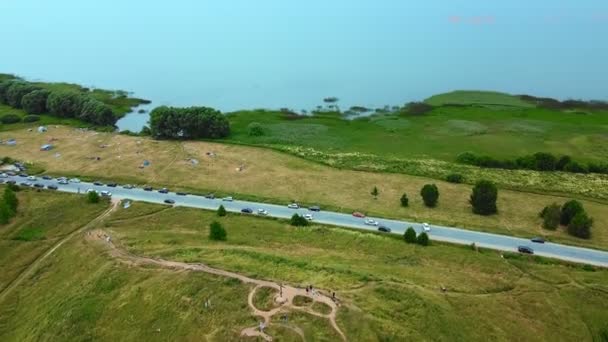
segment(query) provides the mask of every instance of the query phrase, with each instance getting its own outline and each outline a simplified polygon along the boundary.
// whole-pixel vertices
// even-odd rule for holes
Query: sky
[[[378,106],[422,99],[437,93],[458,89],[483,89],[563,98],[608,99],[608,0],[536,0],[532,1],[430,0],[256,0],[91,1],[75,0],[0,0],[0,72],[14,73],[29,79],[76,82],[89,86],[129,90],[160,104],[185,105],[210,105],[226,110],[245,108],[309,108],[328,96],[338,96],[344,104]]]

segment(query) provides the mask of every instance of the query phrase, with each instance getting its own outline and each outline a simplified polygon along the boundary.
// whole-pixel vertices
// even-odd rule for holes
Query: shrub
[[[470,199],[470,203],[473,208],[473,213],[481,215],[489,215],[497,213],[497,188],[494,183],[486,180],[481,180],[476,183],[473,189]]]
[[[9,223],[10,219],[13,215],[11,211],[8,206],[4,200],[0,200],[0,224],[4,225]]]
[[[373,197],[374,195],[374,199],[375,197],[376,199],[379,194],[379,191],[377,187],[375,185],[374,187],[370,193]]]
[[[451,183],[455,183],[458,184],[463,182],[463,177],[461,174],[457,174],[453,173],[455,174],[450,174],[446,177],[446,181]]]
[[[426,206],[429,207],[435,207],[437,203],[439,196],[439,192],[437,186],[434,184],[425,184],[421,190],[421,195]]]
[[[539,152],[534,154],[535,165],[534,169],[536,170],[543,171],[552,171],[556,169],[557,159],[556,157],[549,153]]]
[[[224,206],[222,205],[220,205],[217,210],[217,214],[219,217],[223,217],[227,215],[227,212]]]
[[[426,232],[422,232],[417,238],[416,243],[423,246],[428,246],[430,242],[428,235]]]
[[[559,225],[561,217],[561,209],[559,205],[554,203],[546,207],[541,211],[540,215],[543,219],[543,228],[553,230],[557,229]]]
[[[406,104],[402,110],[405,114],[414,115],[423,115],[429,112],[434,109],[434,107],[424,102],[411,102]]]
[[[569,224],[576,214],[580,213],[585,211],[581,203],[575,200],[570,200],[563,205],[561,209],[560,223],[563,225],[569,225]]]
[[[80,94],[76,92],[70,91],[60,91],[56,92],[51,92],[48,96],[46,105],[48,112],[56,116],[61,117],[75,118],[80,112],[80,105],[81,101]]]
[[[298,214],[293,214],[293,215],[290,220],[290,224],[297,227],[300,226],[307,226],[309,223],[307,219],[302,216]]]
[[[567,228],[569,234],[580,238],[587,239],[591,238],[591,228],[593,224],[593,219],[587,216],[587,215],[584,211],[580,211],[573,217]]]
[[[210,226],[209,239],[215,241],[225,241],[227,238],[227,233],[223,226],[219,222],[215,221],[210,224]]]
[[[40,116],[36,115],[27,115],[23,117],[22,121],[26,123],[36,122],[40,120]]]
[[[50,93],[48,90],[42,89],[38,89],[40,90],[35,90],[23,96],[22,101],[22,107],[27,113],[32,114],[39,114],[47,112],[46,102]]]
[[[13,82],[9,87],[6,93],[7,104],[14,108],[22,108],[22,100],[25,95],[36,90],[39,90],[39,88],[30,84],[26,82]]]
[[[562,171],[564,170],[566,165],[570,163],[572,160],[570,156],[563,156],[557,161],[556,165],[556,169]]]
[[[2,201],[3,202],[4,202],[11,213],[11,217],[14,216],[17,211],[18,204],[18,200],[15,193],[12,188],[8,187],[4,190]]]
[[[564,171],[574,173],[588,173],[588,171],[587,167],[575,161],[572,161],[565,165],[564,170]]]
[[[261,124],[257,122],[253,122],[248,125],[248,132],[249,136],[263,136],[264,134],[264,130]]]
[[[197,107],[179,108],[162,106],[154,109],[150,115],[150,125],[152,136],[156,138],[175,139],[222,138],[228,136],[230,132],[229,122],[225,115],[217,110],[207,107]]]
[[[408,227],[404,234],[404,240],[408,243],[416,243],[417,241],[416,231],[415,231],[413,227]]]
[[[97,203],[100,201],[100,197],[98,193],[96,191],[92,191],[87,193],[87,202],[90,203]]]
[[[403,207],[408,207],[409,203],[409,201],[408,197],[406,193],[405,193],[401,196],[400,200],[402,208]]]
[[[472,152],[463,152],[457,156],[456,161],[460,163],[472,165],[477,165],[477,155],[476,155]]]
[[[1,117],[0,118],[0,122],[2,122],[4,124],[11,124],[21,122],[21,120],[22,120],[20,116],[16,114],[6,114]]]

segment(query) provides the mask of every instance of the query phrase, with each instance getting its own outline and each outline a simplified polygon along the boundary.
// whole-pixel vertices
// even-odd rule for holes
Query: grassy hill
[[[485,91],[474,91],[459,90],[451,92],[435,95],[423,101],[433,106],[454,105],[470,105],[493,106],[499,106],[525,108],[531,108],[535,105],[525,101],[524,101],[518,96],[499,92]]]

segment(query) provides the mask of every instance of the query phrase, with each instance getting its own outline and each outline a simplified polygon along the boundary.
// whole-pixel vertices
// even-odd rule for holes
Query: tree
[[[563,156],[557,161],[556,166],[556,170],[564,170],[566,165],[570,163],[572,160],[570,156]]]
[[[290,224],[297,227],[300,226],[307,226],[309,223],[307,219],[297,213],[293,215],[290,220]]]
[[[14,108],[21,108],[22,104],[22,100],[25,95],[36,90],[41,89],[27,82],[13,82],[9,87],[6,92],[6,96],[7,104]]]
[[[439,192],[437,186],[434,184],[425,184],[421,190],[421,195],[426,206],[429,207],[435,207],[437,203],[439,196]]]
[[[567,230],[569,234],[580,238],[587,239],[591,238],[591,228],[593,224],[593,219],[589,217],[584,211],[580,211],[574,216],[568,225]]]
[[[150,128],[153,137],[163,139],[186,139],[209,138],[220,138],[228,136],[230,132],[230,127],[227,118],[220,112],[212,108],[206,107],[197,107],[179,108],[162,106],[154,109],[150,115]]]
[[[46,104],[50,91],[43,89],[38,89],[40,90],[35,90],[23,96],[21,103],[23,108],[27,113],[32,114],[41,114],[47,112]]]
[[[565,165],[564,170],[564,171],[574,173],[588,173],[588,169],[586,166],[575,161],[572,161]]]
[[[428,235],[426,232],[422,232],[419,236],[418,234],[417,241],[416,239],[417,244],[424,246],[428,246],[430,242]]]
[[[408,207],[409,203],[409,199],[406,193],[405,193],[401,196],[400,200],[402,208],[403,207]]]
[[[539,152],[534,154],[535,164],[535,169],[541,171],[552,171],[556,169],[557,159],[556,157],[549,153]]]
[[[6,95],[7,97],[8,88],[14,83],[18,81],[13,79],[11,80],[7,80],[0,82],[0,104],[8,104]]]
[[[423,115],[434,109],[434,107],[424,102],[412,102],[408,103],[403,107],[401,111],[406,114],[413,115]]]
[[[22,119],[19,115],[10,113],[8,114],[6,114],[1,117],[0,118],[0,122],[2,122],[4,124],[8,124],[17,123],[22,121]]]
[[[450,174],[446,177],[446,181],[451,183],[455,183],[458,184],[463,182],[463,176],[460,174],[453,173],[455,174]]]
[[[73,118],[80,114],[80,105],[81,99],[79,93],[72,91],[52,91],[48,96],[46,105],[48,112],[56,116],[61,117]]]
[[[17,212],[18,202],[18,200],[14,191],[9,187],[8,187],[6,188],[5,188],[2,200],[7,206],[11,213],[11,218]]]
[[[222,205],[220,205],[217,210],[217,215],[221,217],[226,216],[227,214],[227,212],[224,206]]]
[[[210,225],[209,239],[211,240],[218,241],[225,241],[227,238],[227,233],[223,226],[219,222],[215,221],[213,221]]]
[[[561,214],[561,209],[559,205],[554,203],[549,206],[545,207],[539,215],[543,218],[543,228],[553,230],[557,228],[560,222]]]
[[[13,215],[10,210],[8,206],[4,200],[0,200],[0,224],[4,225],[9,223],[10,219]]]
[[[96,191],[92,191],[87,193],[87,202],[90,203],[97,203],[100,201],[100,197],[98,193]]]
[[[570,200],[563,205],[561,211],[560,224],[567,226],[576,215],[577,214],[585,211],[581,203],[575,200]]]
[[[497,188],[494,183],[486,180],[481,180],[476,183],[473,189],[470,199],[470,203],[473,208],[473,213],[481,215],[489,215],[497,213]]]
[[[262,126],[260,123],[256,122],[253,122],[248,125],[248,132],[249,136],[262,136],[264,135],[264,131]]]
[[[416,243],[417,241],[417,237],[416,232],[413,227],[408,227],[404,234],[404,240],[408,243]]]
[[[374,196],[375,200],[379,194],[379,191],[377,187],[375,185],[371,192],[371,195]]]
[[[102,102],[98,100],[91,98],[85,98],[81,100],[80,108],[80,113],[78,114],[78,118],[84,121],[92,123],[96,125],[103,126],[111,126],[115,124],[116,118],[110,107]]]

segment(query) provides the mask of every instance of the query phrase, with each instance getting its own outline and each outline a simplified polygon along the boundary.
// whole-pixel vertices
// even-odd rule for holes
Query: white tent
[[[38,128],[38,132],[41,133],[47,132],[48,128],[47,130],[47,127],[43,126],[39,126]]]

